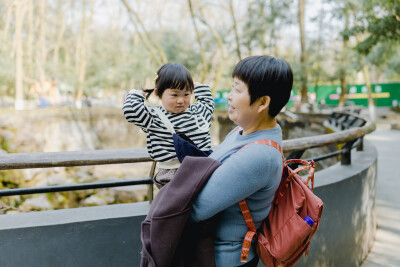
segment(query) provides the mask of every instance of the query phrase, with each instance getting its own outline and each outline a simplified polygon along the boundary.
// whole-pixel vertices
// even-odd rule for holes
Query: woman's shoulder
[[[263,142],[254,142],[256,143],[251,143],[245,146],[238,151],[244,153],[242,154],[248,156],[249,159],[254,160],[269,161],[272,159],[277,159],[282,160],[282,156],[279,150],[279,148],[269,145]]]

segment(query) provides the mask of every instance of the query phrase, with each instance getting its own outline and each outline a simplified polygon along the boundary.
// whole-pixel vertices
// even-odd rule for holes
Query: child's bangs
[[[166,84],[166,88],[169,88],[183,90],[187,89],[191,91],[193,90],[190,85],[191,77],[184,71],[179,71],[172,73],[172,75],[167,79]]]
[[[188,89],[190,90],[188,81],[186,80],[176,79],[178,80],[173,80],[170,82],[170,86],[166,87],[169,88],[183,90],[187,88]]]

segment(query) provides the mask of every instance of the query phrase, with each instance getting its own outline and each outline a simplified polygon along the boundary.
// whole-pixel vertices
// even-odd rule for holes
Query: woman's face
[[[251,127],[253,122],[256,120],[257,114],[257,105],[250,105],[250,97],[247,84],[235,77],[233,81],[232,89],[228,95],[229,119],[236,123],[236,124],[244,129]]]

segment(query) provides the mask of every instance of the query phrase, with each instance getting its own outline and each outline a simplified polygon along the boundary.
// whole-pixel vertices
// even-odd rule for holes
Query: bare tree
[[[126,8],[129,14],[129,17],[131,21],[134,25],[137,30],[137,33],[140,39],[141,39],[145,46],[148,50],[153,58],[157,63],[159,65],[169,62],[168,61],[164,51],[161,46],[158,45],[153,39],[149,33],[144,25],[144,24],[135,10],[132,8],[130,6],[126,0],[122,0],[122,1]]]
[[[54,46],[53,55],[53,63],[56,67],[58,64],[59,56],[59,52],[63,39],[64,34],[66,29],[66,24],[65,11],[63,7],[63,2],[65,1],[60,1],[58,7],[59,12],[58,13],[58,23],[60,23],[59,30],[57,35],[56,42]],[[67,1],[67,6],[69,6],[70,1]]]
[[[239,34],[238,36],[237,24],[236,20],[235,15],[233,4],[233,0],[231,0],[229,1],[229,5],[230,13],[232,18],[233,24],[232,28],[233,28],[235,34],[236,48],[236,52],[239,59],[240,61],[242,58],[240,49]]]
[[[14,7],[13,1],[9,0],[10,1],[4,1],[4,4],[5,14],[3,18],[4,18],[4,26],[3,31],[1,36],[1,40],[0,40],[2,45],[0,46],[4,49],[6,49],[5,46],[10,43],[6,42],[7,38],[8,39],[10,27],[11,26],[13,13]]]
[[[191,0],[188,0],[188,3],[192,21],[195,31],[196,34],[196,38],[200,48],[200,52],[202,67],[202,71],[200,83],[204,83],[206,76],[208,72],[208,66],[207,61],[205,55],[205,50],[203,44],[201,35],[197,26],[195,17]]]
[[[298,3],[298,17],[300,32],[300,41],[301,49],[300,62],[302,70],[301,75],[302,75],[301,82],[301,102],[304,103],[308,103],[308,97],[307,92],[308,94],[307,85],[307,56],[305,40],[305,25],[304,21],[305,1],[307,0],[299,0]]]
[[[46,37],[46,19],[45,21],[46,14],[47,0],[39,0],[39,45],[37,48],[37,56],[36,58],[37,68],[41,85],[43,86],[45,81],[46,75],[45,70],[45,66],[47,58]]]
[[[15,99],[15,109],[19,110],[24,108],[24,103],[23,80],[23,51],[22,40],[21,36],[23,24],[24,19],[25,7],[22,0],[17,0],[14,2],[15,14],[15,44],[16,50],[15,48],[16,54],[15,58],[16,60],[16,67],[15,86],[15,90],[16,94]]]
[[[278,38],[277,29],[275,21],[275,19],[272,23],[272,25],[270,35],[271,45],[273,49],[273,54],[277,57],[279,57],[279,53]],[[270,10],[271,14],[275,14],[276,12],[276,10],[274,0],[270,0]]]
[[[33,21],[34,7],[33,0],[28,0],[27,9],[28,7],[27,24],[28,28],[27,43],[27,76],[28,74],[31,80],[34,75],[33,70],[33,63],[34,65],[33,58],[33,50],[34,30],[34,19]]]
[[[215,75],[213,88],[212,91],[213,93],[218,89],[219,83],[225,69],[227,61],[227,51],[223,40],[219,33],[215,30],[215,29],[205,18],[203,7],[200,7],[199,11],[200,15],[199,17],[200,21],[206,25],[211,32],[215,39],[216,39],[219,51],[220,57],[219,64]]]
[[[361,62],[364,79],[365,82],[368,90],[368,105],[369,113],[371,120],[375,121],[376,119],[376,113],[375,104],[373,100],[372,93],[372,88],[370,80],[369,70],[368,66],[365,61],[365,56],[360,54],[361,58]],[[353,8],[354,20],[354,24],[356,28],[358,25],[357,15],[357,11],[355,7]],[[359,35],[356,31],[355,35],[355,39],[356,37],[357,44],[361,43],[361,40]]]
[[[343,107],[345,100],[345,96],[347,92],[347,73],[346,68],[347,68],[346,64],[348,55],[348,42],[349,38],[346,33],[345,35],[344,33],[343,38],[342,53],[341,62],[341,66],[339,75],[341,87],[341,92],[339,100],[339,107]],[[345,32],[349,27],[349,21],[350,13],[349,15],[349,10],[346,5],[344,10],[345,14]]]
[[[89,17],[87,17],[86,10],[87,6],[85,1],[83,1],[83,9],[81,23],[80,35],[78,39],[77,48],[76,58],[77,62],[76,61],[77,65],[78,83],[76,97],[75,101],[77,108],[82,108],[82,101],[83,91],[85,80],[87,60],[88,36],[88,29],[92,21],[93,17],[94,10],[95,0],[91,0],[91,5],[89,11]]]

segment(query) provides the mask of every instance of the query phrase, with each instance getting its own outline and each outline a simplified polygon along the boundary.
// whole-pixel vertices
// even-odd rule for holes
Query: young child
[[[211,150],[210,130],[211,119],[214,109],[214,101],[209,87],[205,85],[199,85],[195,87],[190,73],[183,65],[169,63],[159,67],[154,80],[156,86],[152,89],[136,90],[132,89],[126,97],[123,107],[124,114],[128,122],[131,122],[140,127],[147,135],[147,149],[151,158],[159,163],[158,172],[154,179],[155,184],[160,188],[171,180],[181,162],[186,155],[197,156],[206,156],[210,154]],[[146,94],[146,100],[153,92],[161,101],[162,105],[155,108],[145,104],[145,97],[142,95]],[[191,96],[194,90],[195,104],[190,104]]]

